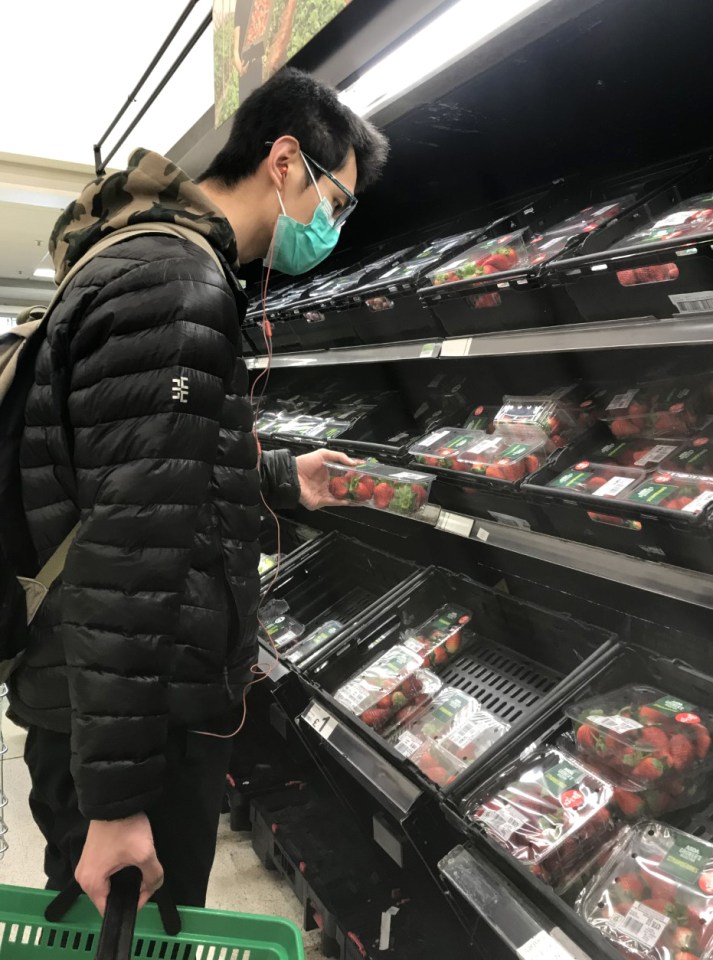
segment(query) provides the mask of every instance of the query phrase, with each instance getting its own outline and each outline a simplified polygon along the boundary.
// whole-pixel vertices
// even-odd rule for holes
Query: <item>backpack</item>
[[[0,337],[0,690],[17,664],[27,642],[28,628],[57,577],[62,573],[69,550],[79,530],[78,523],[39,571],[23,504],[19,456],[25,422],[25,409],[28,396],[33,385],[36,359],[46,335],[50,317],[68,284],[91,259],[110,246],[129,237],[150,233],[179,236],[194,243],[208,253],[224,274],[224,268],[217,254],[207,239],[196,231],[170,223],[149,223],[119,229],[95,244],[69,271],[46,308],[34,307],[22,315],[28,319]]]

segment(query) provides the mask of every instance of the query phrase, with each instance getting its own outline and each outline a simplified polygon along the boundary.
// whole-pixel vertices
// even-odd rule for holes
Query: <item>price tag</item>
[[[609,717],[596,715],[592,715],[587,718],[589,722],[607,729],[612,730],[612,732],[621,734],[642,728],[642,724],[633,719],[620,716],[611,716]]]
[[[337,725],[337,720],[321,707],[314,702],[303,716],[304,722],[314,729],[323,739],[328,740]]]
[[[713,491],[709,490],[702,493],[683,508],[683,512],[687,512],[695,514],[701,512],[707,504],[713,500]]]
[[[447,511],[442,510],[436,523],[436,529],[463,537],[469,538],[471,534],[475,522],[474,518],[467,517]]]
[[[418,447],[423,448],[432,446],[451,432],[450,429],[444,429],[429,435],[418,443]]]
[[[630,937],[650,949],[655,947],[665,929],[670,924],[670,919],[664,915],[636,901],[631,907],[618,928],[620,934]]]
[[[400,736],[395,749],[404,757],[409,758],[423,745],[423,741],[410,732],[406,731]]]
[[[500,810],[492,810],[486,809],[480,816],[485,823],[506,842],[509,840],[513,833],[520,829],[528,821],[528,817],[516,810],[506,807]]]
[[[477,539],[483,542],[487,542],[490,536],[489,531],[483,528],[479,528],[476,535]]]
[[[595,491],[593,495],[599,497],[614,497],[636,481],[634,478],[623,477],[619,476],[614,476]]]
[[[517,950],[517,955],[524,960],[574,960],[573,955],[546,931],[542,930]]]
[[[438,345],[435,343],[427,343],[422,346],[420,351],[419,358],[430,358],[437,354]]]

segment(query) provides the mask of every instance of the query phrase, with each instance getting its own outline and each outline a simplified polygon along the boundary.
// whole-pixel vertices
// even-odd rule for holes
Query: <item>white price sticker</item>
[[[643,466],[649,463],[653,463],[658,464],[669,455],[675,451],[676,447],[673,445],[660,444],[653,447],[640,458],[635,461],[635,466]]]
[[[683,512],[688,512],[694,514],[701,512],[707,504],[713,500],[713,490],[709,490],[702,493],[683,508]]]
[[[670,918],[636,901],[631,907],[618,929],[619,935],[629,937],[649,948],[655,947],[664,931],[670,922]]]
[[[686,313],[707,312],[713,310],[713,291],[710,290],[691,293],[671,295],[668,297],[679,313]]]
[[[590,723],[603,727],[617,733],[624,733],[643,728],[641,723],[633,719],[620,716],[604,716],[592,715],[587,718]]]
[[[624,393],[615,395],[607,406],[606,411],[627,409],[638,392],[638,388],[635,388]]]
[[[548,933],[543,929],[517,950],[517,955],[524,960],[574,960],[573,955]]]
[[[655,223],[653,229],[664,228],[664,227],[681,225],[686,222],[695,215],[696,211],[692,210],[686,210],[671,214]]]
[[[528,818],[518,811],[505,807],[500,810],[493,810],[485,809],[481,815],[481,819],[496,833],[506,842],[509,841],[510,837],[526,823],[528,822]]]
[[[395,749],[404,757],[409,758],[423,745],[423,741],[410,732],[405,730],[400,736]]]
[[[634,478],[623,477],[619,476],[614,476],[598,489],[594,491],[594,496],[601,497],[615,497],[629,486],[635,482]]]
[[[430,435],[418,443],[417,447],[431,447],[450,433],[450,429],[444,429]]]
[[[360,713],[363,705],[371,695],[371,691],[365,691],[361,685],[352,684],[348,684],[336,692],[335,698],[352,712],[356,714]]]
[[[464,749],[483,736],[486,731],[499,732],[502,725],[487,713],[479,713],[461,723],[457,723],[446,738],[459,749]],[[502,727],[502,733],[506,728]]]
[[[402,471],[391,475],[390,479],[399,480],[422,481],[426,479],[431,479],[426,477],[422,474],[405,471]]]
[[[488,437],[488,438],[480,441],[465,451],[464,454],[478,454],[498,447],[503,441],[499,438]]]

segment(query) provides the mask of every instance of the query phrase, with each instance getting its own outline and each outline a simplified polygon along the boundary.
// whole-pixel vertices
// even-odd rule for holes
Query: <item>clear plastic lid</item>
[[[426,739],[436,740],[448,734],[455,724],[461,719],[466,719],[481,712],[483,708],[477,699],[456,688],[448,686],[442,688],[430,703],[417,712],[413,712],[395,715],[392,725],[389,730],[389,736],[397,750],[405,756],[409,758]]]
[[[278,561],[277,555],[271,555],[261,554],[258,566],[258,572],[260,576],[262,576],[274,569],[277,565]]]
[[[278,434],[286,434],[314,439],[333,439],[348,431],[354,425],[354,421],[325,418],[307,415],[300,415],[271,432]]]
[[[667,457],[662,466],[675,473],[687,473],[706,476],[713,475],[713,440],[710,435],[702,434],[680,444],[674,453]]]
[[[422,664],[422,657],[402,645],[396,645],[375,659],[371,664],[340,687],[334,694],[335,699],[357,716],[367,725],[377,730],[383,729],[394,715],[419,697],[424,692],[424,679],[418,675]]]
[[[459,458],[462,463],[467,464],[470,472],[509,482],[515,482],[540,469],[550,452],[550,444],[545,436],[518,439],[512,436],[502,436],[498,428],[494,434],[486,436],[462,451]]]
[[[409,452],[418,462],[434,467],[458,471],[469,470],[469,466],[463,464],[460,460],[461,453],[470,446],[491,439],[484,431],[461,428],[444,427],[431,432],[410,447]]]
[[[622,247],[684,239],[713,232],[713,192],[688,198],[665,212],[663,216],[633,232],[615,245]]]
[[[440,285],[467,280],[477,281],[500,272],[513,269],[528,262],[528,248],[524,240],[525,231],[521,230],[513,233],[503,235],[493,240],[477,244],[453,260],[428,274],[427,278],[432,285]]]
[[[540,438],[547,438],[554,448],[563,446],[581,430],[574,415],[574,407],[562,401],[544,397],[526,397],[506,396],[494,422],[499,433],[530,441]]]
[[[645,960],[696,960],[710,957],[713,940],[713,846],[700,838],[655,821],[644,821],[626,833],[606,864],[586,888],[577,904],[577,910],[583,918],[629,957]]]
[[[608,808],[612,795],[612,788],[606,781],[571,756],[554,748],[545,748],[518,764],[515,777],[503,776],[504,785],[484,800],[474,804],[466,811],[469,819],[480,826],[515,858],[528,866],[544,881],[556,886],[565,874],[579,863],[614,830]]]
[[[482,711],[467,717],[460,717],[455,723],[449,732],[441,736],[437,742],[440,747],[467,767],[480,757],[498,741],[509,729],[509,725],[500,721],[487,711]]]
[[[323,646],[345,628],[339,620],[327,620],[302,639],[289,653],[286,658],[289,662],[298,664]]]
[[[713,500],[713,477],[678,473],[656,472],[627,495],[626,500],[644,508],[653,506],[680,514],[688,518],[699,516]]]
[[[427,777],[439,787],[446,787],[456,779],[458,775],[466,769],[466,765],[460,761],[452,754],[433,741],[427,739],[420,744],[410,757],[411,762]]]
[[[646,478],[645,470],[609,464],[595,463],[584,460],[569,468],[549,482],[546,486],[570,494],[585,495],[605,499],[625,499],[627,495],[635,486]]]
[[[587,455],[587,459],[600,463],[608,462],[623,466],[632,467],[648,470],[654,469],[664,462],[668,463],[676,455],[680,445],[676,440],[662,440],[651,438],[641,438],[637,440],[618,440],[614,439],[593,448]]]
[[[587,207],[534,237],[530,243],[530,264],[535,265],[557,256],[576,238],[588,234],[617,216],[635,201],[635,195],[627,195],[620,198]]]
[[[687,437],[695,433],[702,421],[702,383],[696,378],[690,378],[687,382],[667,380],[643,384],[628,389],[624,388],[614,391],[607,400],[602,417],[615,437],[622,439],[641,436],[652,436],[668,438]]]
[[[478,403],[472,407],[463,425],[464,429],[483,431],[490,434],[494,429],[494,419],[499,409],[499,406],[482,404]]]
[[[329,478],[329,490],[332,496],[339,500],[349,501],[396,513],[414,516],[423,512],[427,505],[433,476],[392,467],[383,464],[373,463],[352,467],[337,463],[327,463]]]
[[[434,667],[442,666],[460,653],[466,642],[463,631],[472,618],[472,612],[455,604],[445,604],[440,608],[426,621],[416,628],[409,629],[403,636],[403,645],[422,656],[424,667]]]
[[[713,727],[713,713],[694,704],[647,685],[629,685],[620,689],[567,705],[564,710],[573,723],[573,731],[579,753],[618,775],[618,782],[648,788],[660,782],[688,777],[705,765],[706,769],[711,766],[710,731]]]

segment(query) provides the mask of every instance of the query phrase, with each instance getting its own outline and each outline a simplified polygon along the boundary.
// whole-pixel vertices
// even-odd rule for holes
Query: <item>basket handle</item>
[[[112,876],[110,880],[110,887],[95,960],[131,960],[133,937],[137,913],[137,908],[143,873],[136,867],[127,867]]]

